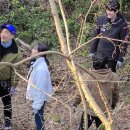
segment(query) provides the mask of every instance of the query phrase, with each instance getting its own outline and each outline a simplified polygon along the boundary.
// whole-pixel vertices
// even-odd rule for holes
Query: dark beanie
[[[116,0],[112,0],[106,4],[106,8],[114,9],[115,10],[119,10],[120,8],[120,3]]]
[[[97,70],[98,69],[106,69],[108,67],[106,66],[108,62],[108,57],[107,56],[95,55],[92,60],[93,60],[93,68]]]

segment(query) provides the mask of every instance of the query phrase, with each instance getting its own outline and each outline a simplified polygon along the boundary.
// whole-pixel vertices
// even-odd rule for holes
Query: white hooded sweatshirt
[[[32,108],[37,110],[41,109],[42,105],[43,105],[44,101],[48,101],[49,100],[49,96],[47,94],[51,95],[53,90],[52,87],[51,79],[50,74],[48,68],[48,67],[44,58],[45,57],[41,57],[39,58],[38,58],[32,66],[31,66],[28,74],[29,78],[29,82],[27,87],[26,98],[27,99],[31,100],[32,102],[33,100],[32,107]],[[31,84],[35,85],[38,88],[33,87]]]

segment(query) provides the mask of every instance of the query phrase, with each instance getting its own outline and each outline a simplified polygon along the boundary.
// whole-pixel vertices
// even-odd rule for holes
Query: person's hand
[[[89,56],[91,59],[96,55],[94,53],[90,53]]]
[[[33,108],[32,111],[32,112],[34,115],[38,113],[38,110],[37,110]]]
[[[16,90],[14,89],[16,88],[12,86],[10,89],[9,95],[10,94],[12,97],[14,95]]]
[[[121,67],[123,63],[124,62],[117,61],[116,67],[117,69]]]
[[[94,53],[91,53],[88,55],[92,60],[95,55]]]

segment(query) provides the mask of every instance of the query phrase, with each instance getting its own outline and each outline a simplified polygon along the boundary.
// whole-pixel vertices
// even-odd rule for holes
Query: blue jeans
[[[44,130],[44,114],[43,116],[45,105],[45,101],[44,103],[40,110],[37,111],[39,112],[35,114],[35,118],[36,130]]]

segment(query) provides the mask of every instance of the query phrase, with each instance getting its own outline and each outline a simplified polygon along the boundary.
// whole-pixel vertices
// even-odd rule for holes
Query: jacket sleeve
[[[119,93],[120,89],[119,84],[120,83],[116,82],[114,84],[113,94],[112,101],[112,109],[114,109],[115,108],[117,103],[119,99]],[[120,79],[116,78],[117,81]]]
[[[35,97],[33,101],[32,108],[37,110],[41,109],[41,108],[43,104],[45,100],[46,102],[48,95],[47,97],[46,92],[47,94],[51,94],[52,92],[52,88],[51,83],[49,86],[49,82],[51,82],[50,76],[47,75],[49,74],[45,71],[38,70],[36,74],[35,81],[35,86],[39,87],[37,88],[39,89],[36,89]]]
[[[97,49],[99,40],[98,38],[96,39],[91,42],[90,49],[90,53],[95,53]],[[100,33],[100,23],[101,25],[100,21],[100,17],[97,21],[95,30],[94,30],[93,34],[93,38],[99,35]]]
[[[14,72],[14,71],[10,66],[6,65],[1,65],[0,68],[0,76],[2,77],[6,77],[6,74],[8,78],[12,80],[11,82],[11,86],[16,87],[18,83],[18,77]],[[22,58],[22,54],[20,52],[17,54],[10,54],[6,55],[2,60],[1,58],[1,62],[6,62],[15,63],[21,60]]]
[[[18,74],[17,76],[12,68],[11,70],[11,86],[16,87],[18,85],[19,79]],[[21,61],[23,59],[21,51],[19,49],[19,51],[14,61],[14,63]],[[18,73],[20,69],[20,68],[19,66],[15,68]]]
[[[120,61],[123,62],[123,57],[125,57],[125,55],[127,51],[128,43],[126,43],[128,40],[129,39],[129,29],[128,29],[128,26],[127,23],[124,24],[120,32],[120,40],[124,40],[124,42],[120,44],[119,50],[120,49],[120,54],[119,54],[119,58],[118,59]],[[125,41],[127,41],[125,42]]]

